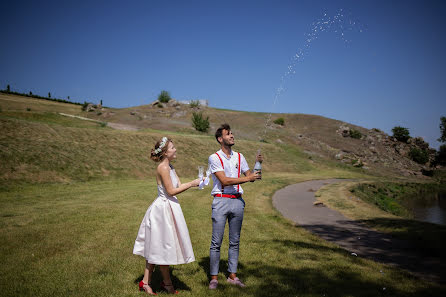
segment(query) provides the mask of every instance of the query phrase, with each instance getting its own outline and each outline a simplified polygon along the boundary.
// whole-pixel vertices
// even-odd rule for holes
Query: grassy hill
[[[0,94],[0,128],[2,132],[0,136],[0,160],[0,183],[4,185],[13,181],[21,182],[66,182],[108,178],[145,178],[152,175],[156,164],[148,159],[148,155],[155,142],[166,134],[173,139],[178,149],[178,158],[174,165],[183,176],[194,176],[198,165],[206,165],[208,156],[220,148],[211,132],[205,134],[194,131],[187,116],[192,113],[192,109],[186,106],[186,114],[179,119],[168,116],[170,109],[151,108],[147,106],[136,108],[137,115],[131,115],[128,109],[108,109],[100,115],[89,112],[83,112],[79,106],[11,95]],[[207,108],[206,112],[210,117],[214,127],[223,120],[230,122],[236,137],[235,150],[242,152],[253,167],[256,150],[261,148],[265,156],[264,172],[286,172],[303,173],[313,171],[333,171],[334,176],[337,172],[350,171],[363,174],[364,170],[351,168],[322,156],[317,156],[294,145],[287,129],[297,129],[290,118],[290,128],[278,128],[267,133],[269,143],[259,141],[255,139],[261,132],[265,114],[220,110]],[[113,129],[100,124],[105,120],[136,126],[141,130],[133,131]],[[87,121],[64,116],[59,113],[89,117],[100,122]],[[150,120],[136,118],[143,112],[150,115]],[[305,122],[311,126],[316,119],[325,120],[320,117],[314,117]],[[280,143],[271,139],[279,136],[283,139]],[[113,113],[108,119],[106,113]],[[332,121],[325,118],[326,123]]]

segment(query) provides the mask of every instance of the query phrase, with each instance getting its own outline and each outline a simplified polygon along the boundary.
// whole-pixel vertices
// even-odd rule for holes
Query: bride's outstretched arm
[[[159,176],[163,185],[166,190],[168,195],[173,196],[183,192],[192,187],[196,187],[200,184],[200,179],[196,179],[192,181],[182,184],[179,187],[175,188],[173,186],[170,175],[170,170],[169,165],[165,166],[162,164],[160,164],[157,169],[157,173]]]

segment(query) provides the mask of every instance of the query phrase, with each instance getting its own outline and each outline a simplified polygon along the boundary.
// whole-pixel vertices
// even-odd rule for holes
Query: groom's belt
[[[214,197],[218,197],[231,198],[240,198],[242,195],[239,193],[235,193],[237,194],[214,194]]]

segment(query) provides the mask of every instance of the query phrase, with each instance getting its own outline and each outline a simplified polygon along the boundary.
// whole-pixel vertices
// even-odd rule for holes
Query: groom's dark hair
[[[232,130],[231,129],[229,125],[230,124],[225,123],[223,124],[216,130],[215,137],[218,143],[221,143],[218,141],[218,137],[222,137],[222,132],[223,130],[227,130],[228,132]]]

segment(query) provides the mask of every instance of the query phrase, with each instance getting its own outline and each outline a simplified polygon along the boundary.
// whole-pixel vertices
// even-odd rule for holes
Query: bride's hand
[[[198,178],[192,181],[191,182],[191,187],[198,187],[202,179]]]

